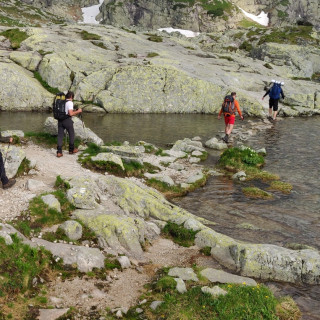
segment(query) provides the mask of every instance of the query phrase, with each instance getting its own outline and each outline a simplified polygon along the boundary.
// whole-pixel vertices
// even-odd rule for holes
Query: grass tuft
[[[273,199],[273,198],[272,194],[269,193],[256,187],[244,187],[246,188],[242,188],[244,195],[250,198],[266,199]]]
[[[14,50],[19,49],[22,42],[28,38],[28,36],[26,32],[22,31],[17,28],[13,29],[9,29],[0,33],[0,34],[10,40],[12,49]]]
[[[193,245],[194,245],[195,235],[196,235],[198,231],[195,231],[187,229],[180,225],[173,223],[169,221],[163,229],[162,232],[165,236],[169,237],[176,243],[184,247],[189,247]]]

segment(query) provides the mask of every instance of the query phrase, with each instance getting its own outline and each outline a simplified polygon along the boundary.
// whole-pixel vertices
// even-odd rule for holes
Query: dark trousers
[[[4,164],[2,154],[0,151],[0,175],[1,181],[3,185],[8,183],[8,179],[5,172]]]
[[[71,117],[61,121],[60,119],[58,122],[58,139],[57,152],[62,153],[62,147],[64,135],[64,130],[66,129],[68,133],[69,137],[69,151],[72,152],[73,152],[74,148],[75,132],[74,131],[73,122],[71,118]]]

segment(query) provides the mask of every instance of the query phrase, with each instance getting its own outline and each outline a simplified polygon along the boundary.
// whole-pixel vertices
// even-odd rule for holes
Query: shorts
[[[225,124],[226,125],[231,124],[232,126],[235,122],[235,116],[230,115],[226,115],[224,116]]]
[[[275,99],[271,98],[269,100],[269,108],[273,108],[273,111],[277,111],[278,109],[278,105],[279,99]]]

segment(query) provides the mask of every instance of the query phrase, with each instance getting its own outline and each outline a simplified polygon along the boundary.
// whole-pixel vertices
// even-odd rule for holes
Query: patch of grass
[[[297,320],[301,319],[302,314],[298,307],[294,301],[291,297],[282,297],[284,298],[280,298],[280,300],[276,307],[276,314],[279,318],[279,320]]]
[[[252,42],[251,44],[249,41],[243,41],[241,45],[240,44],[239,49],[247,51],[247,52],[251,52],[253,48]]]
[[[168,156],[170,155],[166,153],[162,150],[164,149],[159,148],[155,153],[156,156],[161,156],[166,157],[164,156]]]
[[[269,63],[265,63],[263,66],[269,69],[273,69],[273,68]]]
[[[124,27],[121,28],[121,29],[129,33],[137,34],[136,33],[136,31],[128,29]]]
[[[147,56],[148,58],[152,58],[158,56],[159,56],[159,54],[155,52],[151,52],[150,53],[149,52]]]
[[[251,167],[256,167],[254,168],[261,167],[264,163],[264,157],[253,150],[249,148],[244,149],[234,148],[229,148],[224,151],[220,157],[219,162],[219,166],[226,169],[239,171],[240,170],[244,170]]]
[[[29,160],[26,158],[24,158],[19,167],[17,171],[16,177],[19,177],[23,175],[28,173],[31,169],[30,164],[30,160]]]
[[[245,196],[250,198],[267,199],[273,199],[273,195],[259,188],[255,187],[244,187],[246,188],[242,188],[242,190]]]
[[[57,142],[57,136],[54,136],[48,133],[38,132],[26,132],[25,134],[25,138],[27,138],[35,143],[48,148],[56,148]],[[76,138],[74,143],[77,148],[80,145],[81,141],[82,140],[77,139]],[[67,144],[66,137],[64,137],[63,144],[64,147]]]
[[[169,199],[170,198],[178,197],[186,195],[188,192],[188,190],[184,189],[179,186],[170,186],[166,183],[153,178],[150,179],[146,180],[146,184],[151,187],[159,191],[164,194],[165,197]]]
[[[84,30],[83,30],[78,34],[80,34],[82,39],[85,40],[100,40],[101,38],[102,37],[96,34],[90,33]]]
[[[201,250],[200,248],[200,252],[207,256],[211,256],[211,247],[207,246],[205,248],[204,246]]]
[[[70,184],[66,181],[62,179],[60,175],[59,174],[56,178],[55,185],[55,187],[59,189],[66,190],[71,188]]]
[[[57,94],[61,91],[57,88],[54,88],[50,86],[49,86],[47,82],[43,80],[39,72],[37,71],[35,71],[34,74],[35,79],[37,79],[44,88],[48,91],[53,94]]]
[[[306,42],[313,44],[319,44],[319,40],[317,40],[311,37],[312,30],[312,26],[298,26],[294,27],[290,26],[291,27],[277,28],[279,29],[274,28],[270,34],[266,34],[261,37],[258,43],[258,45],[271,42],[278,43],[289,44],[302,45]]]
[[[270,173],[271,172],[261,170],[257,168],[253,167],[247,167],[245,171],[247,175],[246,180],[257,180],[268,181],[279,180],[280,178],[278,175]]]
[[[163,235],[164,235],[171,238],[174,242],[184,247],[189,247],[193,245],[194,245],[195,235],[196,235],[198,231],[195,231],[187,229],[180,225],[171,222],[167,222],[166,226],[164,227],[162,231]]]
[[[256,319],[263,319],[274,320],[279,319],[278,307],[279,302],[268,288],[264,286],[251,286],[227,284],[219,286],[227,292],[227,294],[213,297],[209,294],[201,292],[201,286],[188,285],[188,292],[181,294],[175,289],[176,285],[175,280],[165,276],[157,281],[154,285],[154,291],[147,297],[149,301],[153,301],[158,300],[163,302],[156,310],[152,311],[148,309],[148,305],[141,307],[145,309],[145,314],[147,319],[160,319],[175,320],[179,319],[190,320],[230,320],[235,319],[239,320]],[[294,309],[286,314],[287,318],[280,318],[281,320],[288,319],[292,319],[296,320]],[[137,319],[136,315],[129,312],[127,318],[130,319]]]
[[[0,271],[1,275],[0,282],[0,301],[4,296],[13,297],[32,288],[31,281],[37,276],[41,275],[49,266],[50,258],[50,254],[43,249],[36,249],[21,243],[17,236],[13,234],[12,238],[13,242],[11,245],[6,245],[4,239],[0,238]]]
[[[137,58],[137,54],[135,53],[129,53],[128,56],[130,58]]]
[[[106,270],[110,270],[117,269],[121,270],[121,266],[118,260],[114,258],[108,257],[105,260],[104,265]]]
[[[219,56],[220,59],[224,59],[230,61],[234,61],[234,59],[232,57],[228,56]]]
[[[69,219],[71,212],[75,210],[75,208],[68,200],[64,191],[62,190],[58,190],[51,193],[57,198],[60,203],[61,207],[61,212],[58,212],[57,210],[50,208],[45,204],[41,198],[41,195],[36,197],[30,201],[28,210],[21,216],[16,219],[12,223],[18,230],[26,236],[30,236],[31,231],[38,232],[45,227],[49,227],[56,224],[59,224]]]
[[[246,19],[245,18],[239,22],[239,26],[243,28],[248,28],[255,27],[261,29],[263,28],[263,26],[252,20]]]
[[[98,42],[92,41],[92,44],[106,50],[108,50],[108,46],[107,48],[103,42]]]
[[[16,28],[17,29],[9,29],[0,33],[0,34],[10,40],[12,49],[15,50],[19,48],[20,48],[21,43],[28,38],[28,37],[27,33]]]
[[[274,190],[279,191],[286,194],[290,194],[291,191],[293,187],[292,186],[290,183],[286,183],[281,181],[272,181],[268,190]]]
[[[168,276],[163,276],[165,277],[160,278],[157,282],[155,286],[155,289],[160,292],[164,292],[169,290],[170,289],[175,289],[177,285],[177,282],[172,277]]]
[[[163,38],[161,36],[155,35],[151,35],[146,39],[153,42],[163,42]]]

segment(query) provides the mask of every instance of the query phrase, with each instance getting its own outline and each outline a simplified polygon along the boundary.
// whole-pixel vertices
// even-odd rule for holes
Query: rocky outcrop
[[[217,28],[230,28],[235,27],[237,22],[245,17],[237,8],[241,8],[255,15],[259,15],[262,11],[267,12],[269,17],[271,26],[287,25],[298,24],[312,24],[316,26],[320,26],[320,3],[316,0],[295,0],[281,1],[263,0],[259,1],[251,0],[245,0],[225,1],[223,5],[219,5],[218,1],[204,1],[200,2],[176,1],[167,1],[153,0],[151,1],[141,0],[133,2],[128,0],[123,1],[117,0],[106,0],[100,9],[103,23],[119,26],[137,26],[146,29],[154,29],[171,26],[176,28],[207,32],[217,30]],[[224,18],[225,22],[220,18]]]

